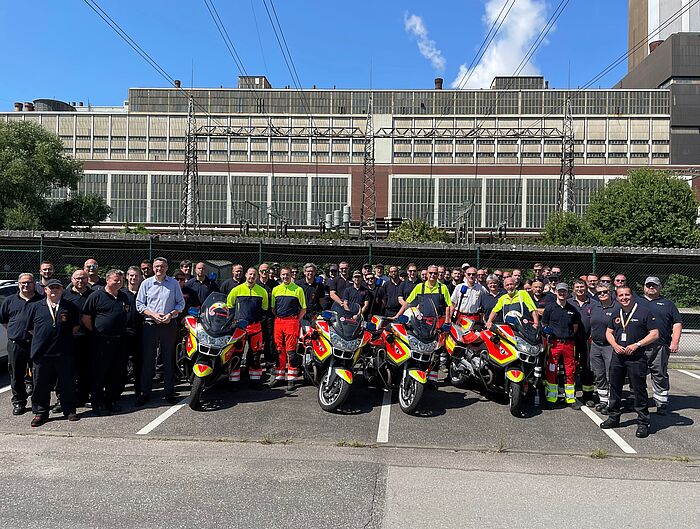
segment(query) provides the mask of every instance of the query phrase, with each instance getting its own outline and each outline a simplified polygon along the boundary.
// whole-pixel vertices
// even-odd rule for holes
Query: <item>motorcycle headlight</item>
[[[357,350],[360,346],[362,342],[362,337],[355,339],[351,340],[347,340],[343,338],[337,333],[331,329],[330,336],[333,347],[345,351],[353,351]]]
[[[201,327],[197,329],[197,341],[201,344],[209,347],[222,348],[227,345],[230,340],[231,336],[226,336],[214,337],[207,334]]]
[[[515,340],[516,344],[516,348],[519,352],[524,353],[528,355],[538,355],[542,350],[542,345],[534,345],[529,343],[516,335]]]
[[[425,343],[422,342],[415,337],[409,334],[408,338],[410,350],[422,353],[431,353],[437,348],[438,342],[436,341]]]

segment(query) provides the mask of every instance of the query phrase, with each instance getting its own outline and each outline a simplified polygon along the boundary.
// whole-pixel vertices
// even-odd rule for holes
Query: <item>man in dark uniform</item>
[[[104,279],[99,276],[99,268],[98,264],[96,260],[92,258],[89,259],[84,262],[84,270],[88,275],[88,285],[93,289],[98,289],[103,288],[106,283]]]
[[[581,324],[575,337],[575,351],[583,395],[581,400],[588,406],[594,406],[595,403],[593,399],[595,390],[593,373],[590,367],[589,356],[589,346],[590,328],[589,311],[592,298],[589,294],[587,288],[587,284],[581,279],[574,281],[573,294],[569,301],[574,306],[581,316]]]
[[[575,409],[580,409],[575,394],[575,379],[576,369],[574,353],[575,337],[581,324],[580,314],[568,300],[569,291],[567,283],[557,283],[556,288],[556,301],[546,306],[542,318],[542,326],[551,328],[553,333],[549,338],[550,349],[545,378],[546,396],[547,403],[551,405],[556,404],[558,397],[558,382],[557,377],[560,357],[563,358],[566,376],[565,391],[565,402]]]
[[[232,289],[241,284],[245,282],[243,271],[243,266],[240,264],[233,264],[232,267],[232,277],[223,281],[220,286],[220,290],[223,294],[228,295]]]
[[[377,315],[381,314],[383,301],[382,294],[383,296],[383,291],[380,286],[382,280],[374,276],[370,271],[365,274],[365,285],[369,300],[367,311],[363,313],[365,318],[369,319],[373,315]]]
[[[349,262],[343,261],[339,264],[338,271],[338,275],[332,278],[329,284],[329,295],[331,304],[334,303],[342,303],[343,295],[346,289],[352,282],[349,276]]]
[[[682,321],[681,316],[675,304],[670,300],[660,295],[661,283],[658,277],[647,277],[644,286],[644,295],[638,298],[638,302],[646,306],[656,318],[659,335],[659,340],[646,350],[648,371],[651,375],[654,401],[655,401],[657,415],[667,415],[670,382],[668,372],[669,357],[671,353],[677,353],[682,330]]]
[[[81,323],[79,329],[74,338],[74,350],[75,368],[77,387],[77,402],[79,406],[85,404],[89,399],[91,385],[90,381],[91,377],[91,356],[90,331]],[[93,290],[88,285],[88,273],[81,269],[74,271],[71,277],[71,285],[66,290],[63,295],[64,299],[70,301],[81,311],[88,297],[92,294]],[[60,402],[51,410],[55,413],[60,413]]]
[[[304,293],[306,302],[306,312],[305,319],[312,320],[323,310],[325,302],[325,288],[320,278],[316,276],[317,267],[312,263],[306,263],[304,267],[304,277],[297,281],[296,284],[301,287]]]
[[[486,279],[485,284],[487,291],[482,300],[483,319],[487,321],[493,309],[497,304],[502,294],[500,287],[500,283],[497,276],[493,274],[489,274]],[[501,322],[500,314],[497,314],[494,321]]]
[[[44,424],[48,418],[51,391],[58,380],[61,394],[63,413],[69,421],[77,421],[76,407],[73,348],[73,337],[79,326],[79,311],[73,303],[62,298],[63,287],[60,281],[52,278],[45,287],[46,300],[33,303],[28,306],[27,323],[27,331],[32,333],[31,356],[33,365],[34,387],[32,398],[32,409],[34,416],[30,426],[38,427]]]
[[[142,277],[138,266],[132,266],[127,269],[125,280],[125,285],[122,289],[129,299],[129,303],[134,308],[129,313],[127,320],[125,339],[125,347],[128,357],[132,359],[132,374],[134,382],[134,393],[138,396],[141,392],[141,371],[143,363],[143,328],[144,322],[143,315],[136,310],[136,298]],[[125,387],[120,387],[120,395],[123,391]],[[183,273],[183,281],[179,284],[184,285],[185,282]],[[187,309],[183,310],[186,314]]]
[[[655,317],[645,306],[633,302],[631,288],[621,285],[617,290],[617,300],[621,306],[619,312],[613,316],[608,325],[606,336],[614,351],[610,367],[610,398],[608,408],[609,417],[599,426],[604,429],[619,427],[620,422],[622,389],[626,377],[629,377],[634,396],[634,408],[638,415],[637,437],[643,438],[649,435],[649,424],[648,397],[646,385],[647,363],[646,348],[658,341],[659,334]]]
[[[85,302],[82,311],[82,323],[92,334],[91,392],[92,411],[99,416],[121,411],[116,402],[119,396],[119,390],[126,375],[125,370],[126,365],[125,336],[129,312],[135,308],[131,306],[128,296],[120,290],[123,285],[124,272],[115,269],[107,271],[105,287],[92,293]]]
[[[219,286],[216,282],[212,280],[206,275],[204,262],[198,262],[194,267],[195,275],[186,282],[186,286],[193,290],[196,294],[202,304],[212,292],[219,292]]]
[[[532,284],[531,297],[535,305],[540,316],[544,313],[544,310],[548,304],[556,302],[556,298],[551,292],[544,292],[544,282],[540,279],[535,279]]]
[[[399,276],[398,267],[393,265],[389,267],[389,281],[385,282],[381,287],[383,291],[382,297],[384,301],[384,315],[388,317],[392,317],[396,315],[401,308],[403,299],[403,284]]]
[[[263,336],[263,356],[267,364],[274,364],[277,360],[277,350],[274,338],[274,317],[270,305],[264,313],[261,325]],[[258,269],[259,276],[257,282],[268,292],[268,300],[271,300],[272,290],[279,284],[278,281],[272,278],[270,272],[270,266],[266,263],[262,263]]]
[[[364,284],[362,273],[358,270],[355,270],[352,275],[352,281],[345,289],[341,301],[346,310],[349,310],[349,304],[354,303],[360,306],[360,312],[365,315],[369,307],[369,295]]]
[[[25,380],[25,375],[30,364],[30,356],[31,336],[26,332],[27,322],[27,306],[33,303],[40,302],[44,299],[36,293],[33,275],[29,273],[20,274],[18,279],[19,287],[18,293],[7,297],[0,308],[0,323],[6,326],[7,335],[8,371],[12,395],[11,400],[13,408],[12,415],[20,415],[25,413],[28,395]]]
[[[402,298],[402,304],[403,304],[417,285],[420,284],[420,280],[418,276],[418,271],[416,263],[409,263],[406,268],[407,276],[403,283],[403,287],[401,296]]]
[[[611,284],[606,282],[598,281],[596,287],[596,296],[592,299],[589,309],[589,317],[591,341],[589,358],[599,399],[599,403],[594,408],[602,414],[607,415],[609,399],[609,371],[613,353],[611,345],[608,343],[606,334],[609,321],[620,310],[620,306],[611,297]]]
[[[40,275],[39,279],[36,283],[35,289],[37,294],[39,294],[42,298],[45,297],[44,287],[48,282],[49,280],[54,278],[55,273],[55,269],[53,264],[49,261],[43,261],[40,265],[40,269],[39,271]]]
[[[185,307],[178,317],[178,323],[179,325],[192,307],[199,308],[202,303],[196,291],[188,286],[185,274],[180,269],[173,274],[173,278],[177,281],[181,289],[185,303]]]

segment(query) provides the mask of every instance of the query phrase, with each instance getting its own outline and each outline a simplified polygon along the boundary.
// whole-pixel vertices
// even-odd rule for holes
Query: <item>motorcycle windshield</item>
[[[334,314],[332,324],[335,331],[340,337],[346,340],[351,340],[355,338],[363,328],[362,326],[363,320],[361,313],[361,308],[358,304],[347,302],[347,310],[342,304],[334,303],[330,309]]]
[[[506,323],[511,326],[515,333],[529,343],[535,345],[541,341],[541,328],[530,325],[523,324],[522,319],[514,316],[508,315],[506,318]]]
[[[234,323],[234,310],[227,307],[227,296],[218,292],[214,292],[209,295],[201,306],[199,320],[204,330],[211,336],[222,336],[228,334],[232,334]]]
[[[436,340],[439,317],[437,309],[433,301],[429,298],[425,296],[419,296],[410,304],[406,314],[409,319],[408,325],[414,336],[424,343],[430,342]]]

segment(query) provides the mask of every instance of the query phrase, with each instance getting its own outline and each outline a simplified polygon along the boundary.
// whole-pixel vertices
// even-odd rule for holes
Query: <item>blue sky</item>
[[[497,14],[506,0],[420,1],[273,1],[303,87],[368,88],[395,89],[432,88],[434,76],[444,77],[446,88],[459,79],[460,71],[470,64],[491,25],[486,13]],[[129,87],[165,86],[167,82],[126,45],[82,0],[3,1],[1,4],[0,59],[0,109],[12,109],[12,102],[45,97],[103,105],[121,105]],[[195,87],[235,86],[238,72],[202,0],[98,0],[99,5],[173,77],[190,87],[193,70]],[[542,73],[556,88],[583,85],[627,50],[627,0],[571,0],[525,71]],[[274,88],[292,84],[292,78],[284,62],[262,0],[213,0],[249,75],[266,74]],[[469,80],[483,83],[495,72],[509,76],[560,0],[517,0],[483,62]],[[609,88],[626,73],[626,60],[598,83]]]

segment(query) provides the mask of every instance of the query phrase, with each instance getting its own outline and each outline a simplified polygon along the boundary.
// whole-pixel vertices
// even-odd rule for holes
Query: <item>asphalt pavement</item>
[[[288,394],[284,389],[250,390],[245,381],[236,386],[223,381],[205,393],[205,409],[193,412],[187,405],[187,386],[178,387],[182,401],[173,407],[164,402],[159,388],[147,407],[136,409],[131,394],[122,398],[123,413],[97,418],[88,408],[79,409],[80,421],[73,423],[55,417],[39,429],[30,428],[31,413],[12,417],[6,371],[0,375],[0,478],[0,527],[205,527],[405,527],[410,524],[437,527],[498,527],[545,526],[554,519],[581,527],[696,527],[700,508],[700,370],[671,370],[670,413],[664,417],[652,414],[652,434],[646,439],[635,438],[634,413],[623,414],[622,426],[614,432],[600,430],[596,423],[605,418],[590,410],[531,408],[524,418],[511,417],[505,402],[471,389],[463,390],[440,384],[438,391],[428,391],[417,416],[402,414],[395,397],[360,383],[353,387],[348,401],[339,413],[324,413],[316,402],[316,388],[308,386]]]

